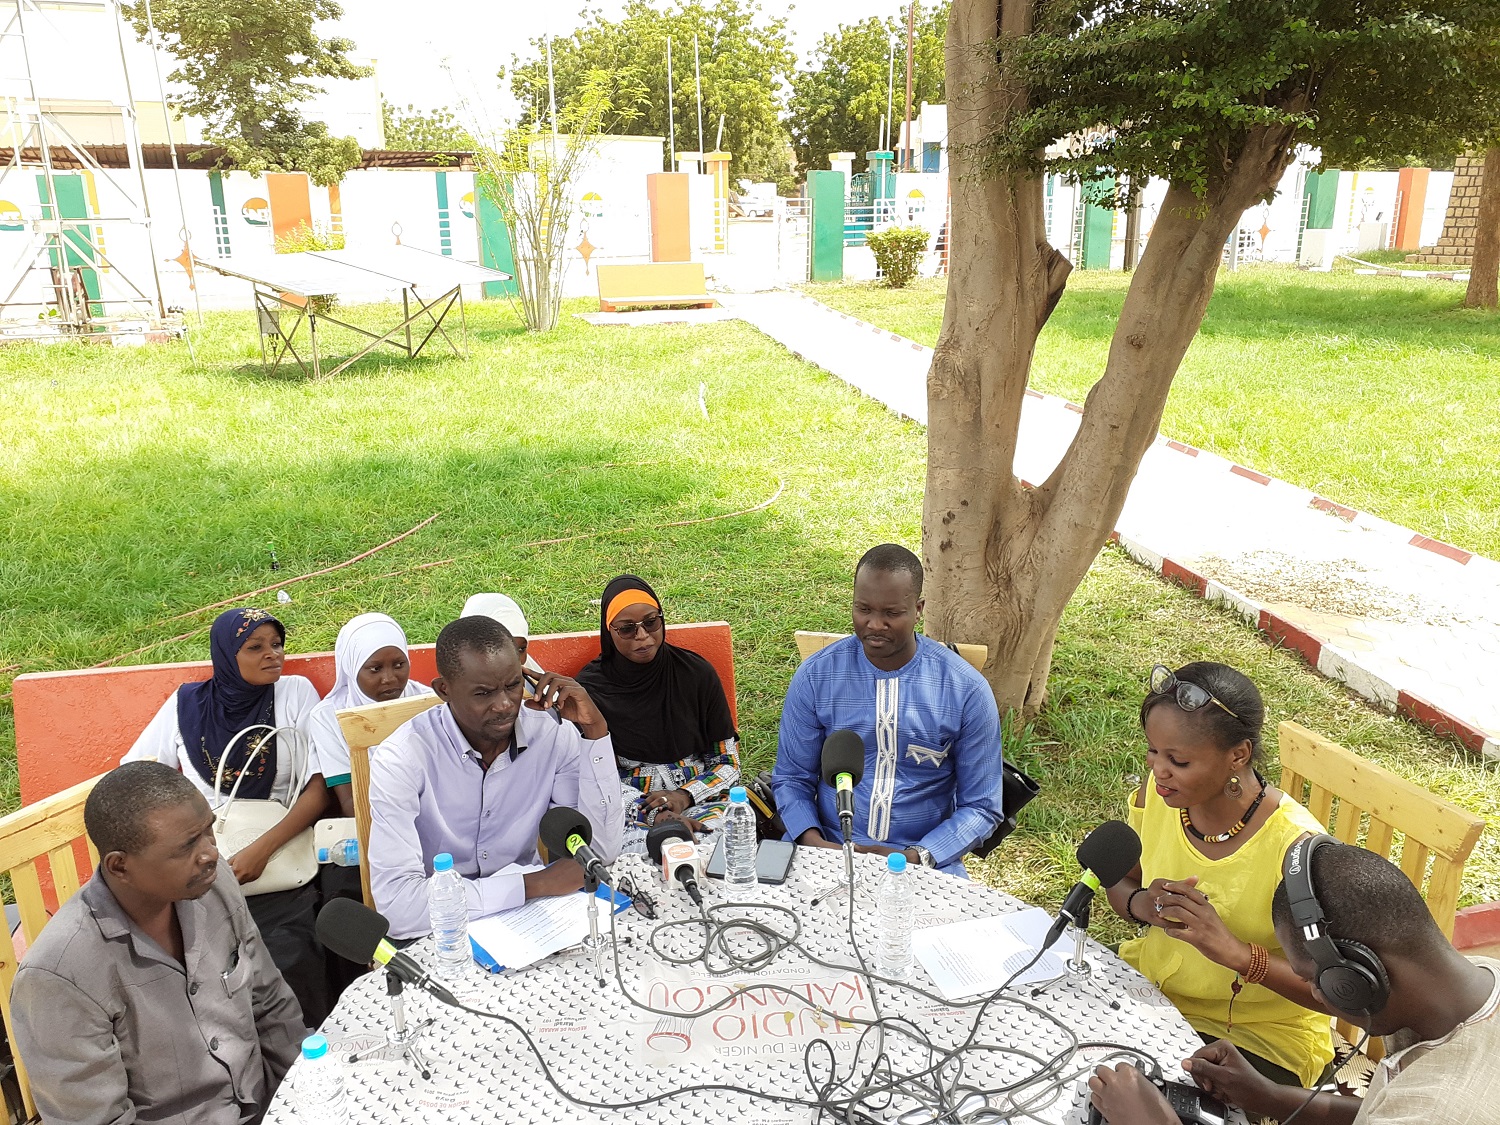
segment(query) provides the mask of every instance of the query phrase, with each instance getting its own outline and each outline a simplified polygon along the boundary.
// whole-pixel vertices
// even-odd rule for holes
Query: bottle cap
[[[433,864],[434,873],[439,873],[448,871],[453,868],[453,858],[451,854],[446,852],[439,853],[434,857]]]
[[[730,801],[733,803],[747,803],[748,799],[747,793],[744,787],[740,786],[731,787],[730,794]]]
[[[887,858],[887,862],[888,870],[894,873],[901,873],[905,871],[908,865],[906,856],[899,852],[890,854]]]
[[[326,847],[322,847],[318,849],[317,856],[318,863],[328,863],[330,859],[330,850]]]
[[[328,1051],[328,1043],[324,1035],[315,1034],[305,1038],[302,1042],[302,1056],[306,1059],[316,1059],[324,1057]]]

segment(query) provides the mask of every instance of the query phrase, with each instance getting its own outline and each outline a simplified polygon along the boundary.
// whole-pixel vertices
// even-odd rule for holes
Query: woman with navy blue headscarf
[[[263,609],[242,608],[225,611],[214,621],[210,634],[212,674],[207,680],[182,685],[164,704],[121,761],[155,760],[181,770],[215,808],[223,804],[239,779],[237,798],[278,800],[290,810],[275,826],[227,859],[241,885],[258,880],[274,852],[314,823],[328,807],[328,794],[321,775],[310,772],[306,739],[280,738],[263,731],[235,738],[249,727],[306,729],[306,721],[320,699],[312,683],[304,677],[283,675],[285,628]],[[246,900],[270,954],[298,998],[309,1026],[316,1027],[328,1012],[323,960],[314,939],[313,926],[317,900],[317,881],[299,888],[248,895]],[[223,777],[217,792],[214,782],[222,764]]]

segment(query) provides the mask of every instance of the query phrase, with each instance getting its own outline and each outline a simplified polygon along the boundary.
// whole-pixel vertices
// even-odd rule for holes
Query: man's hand
[[[253,882],[262,875],[273,853],[270,847],[264,845],[262,837],[236,852],[228,861],[238,883],[244,885]]]
[[[583,888],[584,881],[582,866],[569,857],[554,862],[540,871],[526,873],[523,877],[524,881],[526,898],[553,897],[575,892]]]
[[[795,840],[798,845],[815,847],[836,849],[841,847],[840,843],[832,842],[824,838],[820,830],[816,828],[808,828]]]
[[[1178,1118],[1161,1092],[1149,1081],[1138,1067],[1122,1062],[1112,1069],[1106,1066],[1099,1067],[1089,1082],[1092,1104],[1099,1109],[1108,1125],[1180,1125]]]
[[[1220,1039],[1202,1048],[1183,1064],[1201,1089],[1227,1103],[1241,1107],[1252,1116],[1273,1115],[1275,1095],[1281,1091],[1274,1083],[1257,1072],[1228,1040]]]
[[[555,672],[548,672],[532,679],[533,696],[523,702],[526,707],[537,710],[555,710],[561,719],[577,724],[584,737],[592,740],[604,737],[608,732],[608,725],[584,688],[573,679]]]

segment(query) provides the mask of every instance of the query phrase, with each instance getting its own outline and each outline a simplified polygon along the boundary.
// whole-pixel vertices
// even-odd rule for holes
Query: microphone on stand
[[[821,756],[821,775],[824,782],[835,789],[837,808],[843,840],[846,844],[852,843],[854,810],[854,789],[862,778],[865,762],[865,748],[862,738],[853,731],[839,730],[830,734],[823,744]]]
[[[1041,947],[1044,951],[1055,943],[1070,924],[1082,930],[1087,927],[1089,906],[1100,887],[1112,887],[1131,872],[1139,862],[1142,849],[1140,837],[1131,827],[1123,822],[1111,820],[1103,823],[1090,833],[1080,845],[1076,853],[1079,864],[1085,869],[1083,877],[1069,892]]]
[[[652,860],[661,864],[664,881],[677,880],[696,905],[703,906],[703,898],[699,882],[701,859],[688,828],[679,822],[668,822],[652,826],[646,837],[647,851]]]
[[[459,1002],[452,992],[434,980],[415,959],[397,950],[386,938],[390,924],[384,916],[354,900],[339,898],[329,901],[319,912],[315,925],[315,936],[323,946],[349,961],[362,965],[374,962],[384,965],[390,974],[405,983],[425,990],[446,1004],[458,1006]]]
[[[592,838],[592,826],[586,817],[576,809],[560,806],[548,810],[541,819],[538,835],[552,860],[566,854],[572,856],[582,867],[586,876],[596,882],[608,884],[610,880],[608,867],[589,845]]]

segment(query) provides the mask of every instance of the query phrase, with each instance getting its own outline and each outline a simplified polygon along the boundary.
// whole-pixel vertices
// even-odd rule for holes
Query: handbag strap
[[[301,730],[293,726],[273,727],[266,724],[254,724],[239,731],[231,738],[219,760],[214,782],[214,792],[217,797],[222,795],[222,781],[224,769],[230,751],[237,741],[252,731],[263,730],[278,739],[278,743],[283,734],[291,736],[292,742],[293,767],[296,767],[298,755],[305,759],[305,766],[311,767],[310,754],[306,753],[305,736]],[[229,811],[237,797],[238,791],[247,771],[250,758],[259,753],[265,753],[268,738],[263,738],[247,759],[246,768],[241,770],[226,800],[219,808],[215,823],[221,825],[227,821]],[[306,776],[294,777],[291,790],[293,804],[312,774],[305,768],[300,772]]]

